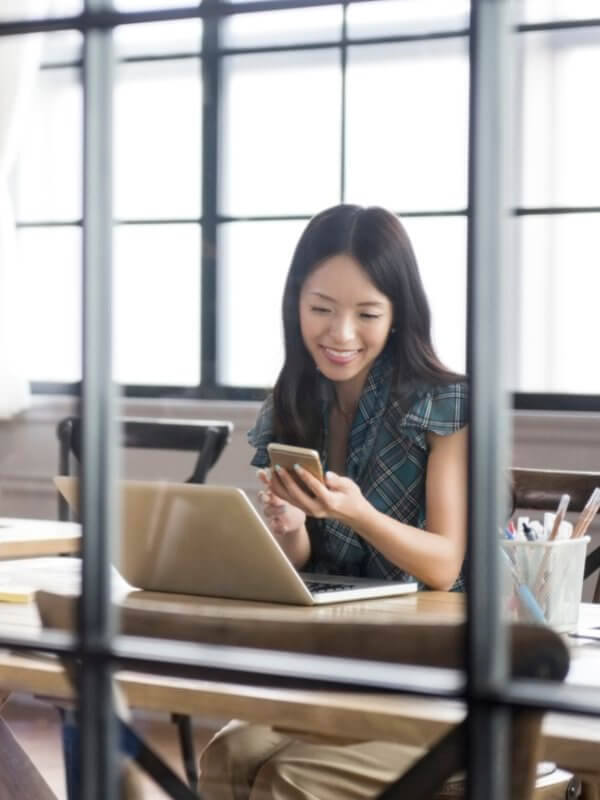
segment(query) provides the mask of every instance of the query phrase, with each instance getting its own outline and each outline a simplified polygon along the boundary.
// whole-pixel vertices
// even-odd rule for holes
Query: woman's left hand
[[[277,496],[302,509],[307,515],[317,518],[333,518],[349,525],[363,512],[368,504],[357,484],[349,478],[340,476],[330,471],[325,474],[325,484],[322,483],[301,466],[295,467],[295,473],[313,494],[313,498],[300,487],[285,468],[272,470],[271,487]]]

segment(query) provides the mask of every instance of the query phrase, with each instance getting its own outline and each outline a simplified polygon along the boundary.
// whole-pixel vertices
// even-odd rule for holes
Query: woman
[[[270,528],[296,567],[305,571],[404,580],[417,579],[422,586],[442,590],[463,588],[461,573],[466,541],[467,386],[465,380],[442,366],[431,344],[429,308],[410,241],[397,217],[382,208],[338,205],[313,217],[298,242],[287,277],[283,301],[285,361],[272,395],[265,402],[248,440],[257,449],[252,463],[262,468],[268,466],[267,444],[273,441],[319,449],[327,473],[324,486],[299,466],[296,470],[311,492],[303,491],[285,469],[259,471],[264,487],[261,498]],[[269,798],[373,798],[421,753],[421,749],[372,741],[344,747],[301,742],[265,727],[232,722],[216,735],[202,755],[202,790],[209,800],[265,800]]]

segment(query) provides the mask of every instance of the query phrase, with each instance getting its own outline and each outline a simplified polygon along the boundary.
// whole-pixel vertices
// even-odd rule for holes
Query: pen
[[[504,549],[500,548],[502,553],[511,573],[519,601],[532,621],[547,624],[546,618],[541,608],[529,586],[521,582],[518,574],[510,558]]]

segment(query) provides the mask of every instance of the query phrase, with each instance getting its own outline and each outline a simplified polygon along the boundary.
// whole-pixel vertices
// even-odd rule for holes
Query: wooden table
[[[16,518],[0,518],[0,559],[28,558],[61,554],[77,554],[80,550],[81,526],[73,522],[63,522]]]
[[[220,718],[239,717],[253,722],[272,723],[275,719],[280,727],[306,733],[317,731],[339,737],[341,730],[350,739],[379,739],[396,740],[427,746],[465,716],[464,704],[457,702],[337,692],[271,689],[155,676],[121,671],[116,677],[132,707]],[[200,615],[218,619],[223,642],[229,641],[239,622],[254,619],[283,621],[345,619],[351,624],[358,621],[378,622],[411,619],[452,622],[463,619],[463,596],[454,593],[426,592],[406,596],[319,607],[305,608],[176,595],[162,595],[134,590],[123,599],[125,608],[149,610],[168,607],[183,615]],[[600,778],[600,720],[560,714],[547,714],[544,721],[544,757],[574,772]],[[71,689],[60,665],[51,658],[0,652],[0,692],[21,691],[58,699],[72,697]],[[44,588],[76,590],[77,579],[65,579],[71,559],[37,559],[28,562],[0,564],[0,580],[9,573],[33,581],[38,576]],[[567,681],[600,687],[600,641],[569,639],[573,665]],[[35,605],[0,604],[0,636],[16,634],[35,637],[40,627]],[[584,627],[600,626],[600,606],[582,603],[580,623]]]

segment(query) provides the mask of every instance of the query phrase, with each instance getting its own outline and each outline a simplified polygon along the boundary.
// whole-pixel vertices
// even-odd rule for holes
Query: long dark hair
[[[326,259],[341,253],[349,255],[359,263],[377,289],[389,298],[393,307],[393,332],[387,344],[396,366],[394,388],[397,396],[407,398],[420,386],[454,381],[461,377],[445,368],[438,358],[431,342],[431,314],[411,244],[403,225],[396,216],[382,208],[341,204],[325,210],[312,218],[297,243],[285,284],[282,307],[284,332],[285,360],[274,389],[274,425],[276,438],[285,443],[320,448],[322,427],[321,418],[319,376],[313,360],[304,344],[300,328],[299,307],[300,292],[308,276]]]

